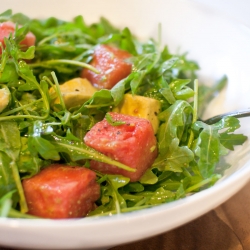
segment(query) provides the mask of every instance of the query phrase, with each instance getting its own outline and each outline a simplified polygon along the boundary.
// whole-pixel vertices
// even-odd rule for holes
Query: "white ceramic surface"
[[[21,1],[13,0],[1,0],[0,12],[12,7],[15,12],[19,11],[31,16],[41,18],[53,15],[65,19],[69,19],[75,15],[82,14],[88,23],[98,20],[98,16],[106,16],[112,23],[122,26],[128,26],[140,37],[156,36],[158,23],[162,23],[162,36],[163,42],[168,44],[171,51],[179,49],[183,52],[189,51],[189,57],[198,61],[201,67],[200,80],[205,80],[210,83],[225,74],[229,77],[229,86],[209,107],[204,116],[208,116],[235,109],[249,107],[250,79],[249,75],[250,63],[249,29],[241,23],[236,23],[232,20],[227,19],[218,12],[193,1],[177,0],[111,0],[107,1],[99,0],[87,1],[83,0],[65,1],[47,0],[39,1],[25,0]],[[138,240],[159,234],[184,224],[198,217],[224,202],[241,188],[249,180],[250,172],[250,165],[249,142],[247,141],[243,147],[238,147],[227,159],[233,165],[215,186],[199,193],[181,200],[149,209],[110,217],[94,218],[88,218],[77,220],[38,220],[0,219],[0,245],[28,249],[106,249],[113,246]],[[249,119],[245,117],[242,121],[241,131],[250,136]]]

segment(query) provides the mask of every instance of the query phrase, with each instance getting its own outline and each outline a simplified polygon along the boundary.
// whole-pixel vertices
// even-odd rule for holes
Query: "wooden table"
[[[199,218],[187,224],[169,232],[167,232],[158,236],[127,245],[115,247],[109,250],[250,250],[250,181],[246,186],[230,199],[222,205]],[[8,250],[10,249],[0,247],[0,250]]]

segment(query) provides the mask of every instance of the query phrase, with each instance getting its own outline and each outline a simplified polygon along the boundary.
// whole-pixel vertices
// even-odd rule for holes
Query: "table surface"
[[[112,248],[109,250],[190,250],[250,250],[250,182],[235,195],[227,201],[218,207],[208,213],[193,221],[176,229],[154,237],[137,242]],[[0,250],[10,250],[6,248],[0,247]]]

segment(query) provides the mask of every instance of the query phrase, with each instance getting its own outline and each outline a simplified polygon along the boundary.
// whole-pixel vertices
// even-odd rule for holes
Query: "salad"
[[[98,23],[87,25],[82,16],[77,16],[70,22],[51,17],[45,20],[32,19],[20,13],[14,14],[9,9],[0,15],[0,216],[22,218],[71,218],[100,215],[108,215],[148,208],[176,200],[208,188],[218,181],[229,164],[222,158],[237,145],[242,145],[247,139],[245,135],[234,133],[240,126],[239,120],[232,117],[226,117],[214,124],[206,124],[199,119],[208,103],[226,85],[227,79],[225,75],[211,87],[197,81],[198,63],[187,58],[187,53],[173,54],[159,41],[152,39],[141,41],[127,28],[118,29],[102,17]]]

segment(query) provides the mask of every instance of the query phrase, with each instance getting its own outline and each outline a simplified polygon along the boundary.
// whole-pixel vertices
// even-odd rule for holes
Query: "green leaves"
[[[3,52],[3,56],[1,57],[0,76],[0,82],[6,83],[6,82],[12,86],[11,91],[13,96],[16,97],[17,91],[19,96],[22,95],[18,92],[25,94],[29,91],[38,91],[39,97],[42,97],[43,104],[42,108],[38,114],[31,114],[26,110],[26,106],[23,107],[21,103],[19,103],[18,99],[12,103],[11,111],[1,115],[0,120],[1,121],[13,119],[15,120],[24,118],[33,119],[44,119],[48,117],[50,109],[48,97],[43,84],[38,82],[36,77],[33,73],[29,66],[25,61],[34,58],[35,47],[30,47],[25,51],[21,51],[18,45],[18,38],[23,36],[27,30],[22,30],[22,27],[21,30],[17,29],[16,32],[17,36],[14,40],[11,36],[7,39],[5,38],[6,49]],[[22,110],[25,114],[21,114],[9,116],[10,114],[14,114],[19,112]],[[36,109],[37,102],[34,102],[34,109]],[[28,105],[32,107],[32,104]]]
[[[122,212],[123,210],[127,208],[127,205],[125,200],[122,196],[119,191],[119,189],[123,187],[127,184],[129,183],[129,178],[117,175],[104,175],[99,181],[99,183],[105,185],[101,185],[101,188],[102,196],[100,200],[100,204],[97,209],[96,209],[92,212],[90,212],[90,215],[98,215],[108,213],[118,214]]]
[[[105,117],[109,124],[113,126],[119,126],[126,123],[127,122],[122,121],[118,121],[113,119],[109,113],[106,113]]]
[[[60,157],[56,148],[56,147],[49,142],[47,140],[37,136],[35,136],[31,141],[30,139],[29,145],[30,147],[35,148],[35,149],[43,159],[48,159],[56,161],[59,161],[60,159]]]
[[[1,175],[0,182],[0,197],[1,197],[8,192],[11,191],[16,188],[16,186],[15,181],[10,167],[11,160],[9,156],[5,153],[2,150],[0,153],[0,163],[1,161],[0,168],[0,177]]]
[[[134,172],[136,170],[132,168],[114,160],[99,152],[85,145],[82,141],[75,137],[74,137],[69,131],[65,137],[55,134],[47,125],[42,123],[41,121],[36,121],[30,133],[30,137],[28,139],[28,146],[30,151],[34,157],[40,156],[45,160],[49,160],[58,161],[61,159],[60,154],[64,152],[67,156],[64,160],[68,163],[72,163],[77,164],[78,160],[83,160],[90,159],[107,163],[108,164],[116,166],[119,168],[124,169],[128,171]],[[67,162],[66,158],[70,159]],[[44,137],[41,136],[44,135]]]
[[[214,172],[215,167],[219,160],[221,156],[227,154],[228,150],[224,149],[227,148],[233,150],[234,146],[243,144],[247,138],[246,136],[234,134],[229,134],[239,127],[239,123],[237,119],[233,117],[226,117],[221,120],[213,125],[208,125],[202,122],[196,122],[193,126],[194,131],[199,134],[197,138],[194,143],[193,150],[195,153],[195,155],[199,157],[197,163],[200,173],[203,178],[207,178],[211,176]],[[219,131],[225,129],[227,130],[225,132],[219,133]]]
[[[215,164],[219,161],[220,153],[220,146],[219,135],[218,130],[216,130],[211,126],[199,124],[198,121],[195,125],[203,128],[197,140],[197,143],[194,149],[195,153],[199,157],[198,166],[200,172],[203,177],[204,178],[208,178],[214,172]]]
[[[16,186],[16,179],[20,176],[15,176],[16,172],[15,170],[10,167],[12,162],[13,164],[13,168],[17,166],[14,165],[18,159],[21,146],[19,131],[16,123],[12,122],[2,122],[0,125],[0,177],[1,175],[0,182],[0,197],[6,193],[13,190]]]
[[[193,152],[186,146],[179,147],[179,142],[177,138],[173,139],[167,150],[165,154],[160,154],[153,164],[153,168],[157,167],[159,171],[165,171],[182,172],[184,167],[185,169],[193,159],[194,157]]]
[[[20,199],[21,212],[27,212],[27,206],[23,191],[18,169],[17,162],[19,157],[19,153],[21,148],[21,143],[20,136],[18,128],[17,123],[13,122],[0,122],[0,157],[1,161],[0,168],[0,197],[8,192],[14,190],[12,189],[17,188]]]
[[[234,150],[234,146],[237,145],[241,145],[247,140],[247,136],[245,136],[242,134],[231,134],[224,133],[220,134],[220,141],[222,145],[230,150]]]
[[[187,117],[191,114],[192,110],[192,108],[189,103],[188,103],[184,101],[180,101],[178,100],[172,105],[167,109],[160,113],[158,117],[163,123],[161,124],[159,129],[157,133],[158,143],[159,149],[159,153],[163,155],[164,154],[168,151],[169,147],[174,139],[176,138],[180,140],[185,128],[185,123],[187,119]]]
[[[191,83],[189,79],[176,79],[169,84],[169,85],[172,91],[173,91],[173,96],[174,94],[175,99],[180,100],[187,100],[192,97],[194,96],[194,91],[189,87],[187,87],[187,84]]]
[[[20,151],[18,162],[17,161],[19,171],[20,173],[25,174],[26,177],[31,176],[38,173],[39,172],[42,165],[43,165],[42,162],[41,158],[39,158],[37,152],[33,150],[32,146],[28,144],[29,139],[25,137],[21,137],[21,153]]]

